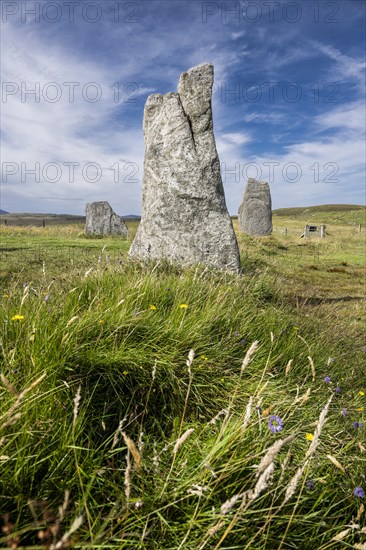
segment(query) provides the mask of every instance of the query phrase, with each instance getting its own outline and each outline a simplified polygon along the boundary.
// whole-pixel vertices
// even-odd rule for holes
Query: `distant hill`
[[[0,215],[8,214],[10,213],[1,209],[0,210]]]
[[[6,222],[8,226],[42,226],[44,221],[45,226],[54,225],[84,224],[85,224],[85,216],[81,216],[68,214],[36,213],[12,213],[10,214],[4,211],[0,211],[6,215]],[[121,217],[124,219],[132,221],[138,221],[142,218],[139,216],[131,214]],[[1,225],[5,225],[5,219],[1,219]]]
[[[366,224],[366,206],[346,204],[327,204],[325,205],[321,205],[305,207],[297,207],[277,209],[273,211],[273,216],[286,217],[294,219],[298,219],[310,222],[341,224]]]
[[[8,214],[7,212],[6,219],[7,226],[42,226],[44,221],[46,226],[53,225],[83,224],[85,224],[85,216],[80,216],[68,214],[33,213],[14,213]],[[1,219],[1,225],[5,225],[5,219]]]
[[[297,216],[303,214],[307,214],[317,212],[333,212],[361,210],[365,210],[366,207],[361,205],[343,204],[328,204],[324,205],[320,205],[305,207],[296,207],[284,208],[273,210],[273,214],[280,216],[289,216],[293,215]]]

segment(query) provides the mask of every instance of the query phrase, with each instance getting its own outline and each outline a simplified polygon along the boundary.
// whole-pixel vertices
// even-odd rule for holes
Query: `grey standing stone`
[[[86,217],[85,234],[102,236],[105,235],[119,235],[127,237],[128,231],[123,219],[118,216],[113,210],[107,201],[102,201],[98,202],[88,203],[86,206]]]
[[[272,220],[271,197],[269,185],[267,182],[259,181],[253,178],[249,178],[239,210],[238,219],[240,228],[245,232],[254,236],[263,236],[272,234]]]
[[[181,74],[178,86],[178,93],[152,94],[147,99],[144,112],[144,129],[145,149],[142,204],[142,218],[130,250],[130,256],[146,260],[165,259],[185,265],[201,263],[218,268],[238,272],[240,267],[238,246],[226,205],[213,129],[211,98],[214,75],[212,64],[202,64]]]

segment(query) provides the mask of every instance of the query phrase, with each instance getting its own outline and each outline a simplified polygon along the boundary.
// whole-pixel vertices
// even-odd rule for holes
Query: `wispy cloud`
[[[314,23],[312,10],[303,8],[303,17],[293,24],[284,19],[282,2],[273,14],[277,24],[271,24],[264,8],[259,22],[237,21],[222,17],[220,2],[216,14],[203,23],[201,3],[177,0],[173,2],[136,0],[138,19],[135,23],[113,22],[110,8],[113,2],[103,3],[104,16],[98,25],[87,24],[80,16],[72,24],[66,21],[56,24],[9,21],[3,28],[2,70],[4,83],[15,83],[2,106],[2,161],[16,163],[20,169],[2,185],[2,208],[12,211],[43,211],[81,213],[89,200],[109,200],[118,213],[139,213],[141,204],[141,185],[144,147],[142,129],[143,108],[146,96],[151,92],[165,93],[176,89],[180,72],[205,61],[214,63],[216,88],[213,100],[214,126],[220,160],[225,168],[223,177],[230,212],[236,212],[247,176],[255,175],[253,163],[263,166],[262,179],[268,179],[264,162],[279,162],[272,185],[274,205],[310,204],[321,200],[325,202],[361,202],[363,195],[364,183],[364,72],[362,10],[352,2],[343,2],[338,25]],[[299,163],[303,175],[298,182],[288,183],[283,177],[284,166],[292,162]],[[336,104],[324,102],[323,82],[335,82],[338,87]],[[284,91],[287,82],[295,82],[303,93],[297,102],[291,102]],[[41,167],[39,181],[30,173],[22,182],[21,163],[30,171],[38,161]],[[98,181],[92,182],[93,170],[91,166],[88,179],[83,172],[87,163],[98,165],[103,173]],[[42,174],[42,168],[56,162],[62,167],[61,178],[52,182],[55,170]],[[31,94],[24,96],[24,85],[30,90],[37,85],[40,91],[40,101],[36,102]],[[337,182],[329,182],[332,161],[338,164]],[[268,81],[276,83],[274,98],[268,95]],[[70,176],[70,162],[78,162],[73,182]],[[316,82],[320,83],[320,95],[315,102],[313,87]],[[319,164],[319,182],[314,182],[314,162]],[[49,99],[60,90],[62,95],[57,102]],[[89,99],[100,92],[102,96],[96,101]],[[225,93],[238,88],[238,94]],[[114,181],[119,168],[119,181]],[[248,4],[241,4],[242,12]]]

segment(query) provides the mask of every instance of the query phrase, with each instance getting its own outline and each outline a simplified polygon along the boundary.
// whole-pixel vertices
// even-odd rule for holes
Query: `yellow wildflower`
[[[362,391],[359,391],[359,395],[362,396],[366,395],[365,394],[364,391],[360,390]]]
[[[128,373],[128,371],[123,371],[123,375],[125,375],[125,377]]]
[[[24,316],[22,315],[17,314],[15,315],[10,319],[13,321],[20,321],[24,320]]]
[[[156,310],[157,309],[155,305],[151,304],[150,303],[149,309],[152,310]]]
[[[188,305],[183,303],[179,305],[179,308],[182,309],[187,309],[188,307]]]
[[[311,441],[314,439],[314,435],[311,433],[306,433],[306,440]]]
[[[206,361],[208,360],[208,357],[204,355],[202,355],[201,354],[200,359]]]
[[[356,408],[356,411],[359,412],[363,412],[364,408],[363,410],[363,407]]]

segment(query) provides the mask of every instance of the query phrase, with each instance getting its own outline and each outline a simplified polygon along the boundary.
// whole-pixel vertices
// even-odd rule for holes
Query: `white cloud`
[[[221,136],[223,140],[230,143],[230,144],[239,145],[243,145],[248,143],[252,140],[251,139],[250,135],[246,133],[235,132],[233,133],[225,133]]]
[[[326,130],[334,128],[341,128],[345,130],[350,130],[358,133],[361,132],[365,132],[366,122],[366,107],[364,101],[359,101],[353,103],[339,106],[328,112],[315,117],[314,122],[318,125],[320,130]]]
[[[234,32],[231,34],[231,38],[234,40],[236,40],[244,36],[245,36],[246,32],[245,30],[241,30],[243,31]]]
[[[244,116],[244,122],[254,122],[276,124],[274,123],[284,122],[288,116],[284,113],[278,113],[274,112],[262,113],[254,112],[248,114]]]
[[[362,58],[360,59],[341,53],[341,51],[331,45],[321,43],[320,41],[310,40],[308,42],[316,53],[321,53],[336,63],[334,64],[328,70],[328,74],[332,76],[332,81],[336,81],[338,82],[350,79],[355,79],[364,87],[364,83],[366,63]]]
[[[70,202],[62,205],[63,210],[72,213],[83,212],[85,202],[106,198],[122,213],[138,211],[140,206],[140,185],[130,180],[141,180],[142,173],[143,141],[142,131],[125,123],[117,116],[127,112],[136,105],[127,101],[133,99],[141,102],[141,95],[154,90],[143,86],[121,90],[120,103],[115,102],[114,91],[109,88],[115,79],[108,69],[93,62],[92,58],[86,59],[76,53],[72,54],[58,45],[50,45],[45,49],[44,43],[34,35],[29,35],[26,41],[22,41],[17,28],[8,26],[6,30],[9,49],[3,56],[4,82],[8,83],[7,91],[20,88],[16,94],[9,94],[2,106],[2,128],[3,132],[2,165],[11,170],[8,163],[17,163],[19,170],[3,184],[3,209],[17,211],[19,204],[30,211],[50,210],[59,211],[59,199],[68,197]],[[101,169],[101,180],[92,184],[96,171],[91,167],[85,172],[86,163],[96,163]],[[24,172],[35,168],[35,162],[40,164],[40,180],[35,182],[35,176]],[[58,163],[60,180],[56,182],[51,181],[57,174],[56,168],[45,169],[48,163]],[[22,97],[21,90],[34,89],[37,85],[37,99],[31,94]],[[70,176],[70,168],[65,163],[76,162],[74,182]],[[80,85],[74,87],[74,102],[70,101],[72,85],[66,86],[67,82],[76,82]],[[128,73],[119,73],[120,81],[127,82],[131,81]],[[118,167],[120,171],[120,182],[113,181]],[[95,102],[89,101],[100,91],[101,98]],[[57,93],[62,94],[58,102],[50,101]],[[47,204],[43,205],[41,197],[48,197]],[[108,168],[115,166],[114,172]],[[58,84],[49,86],[51,82]]]

